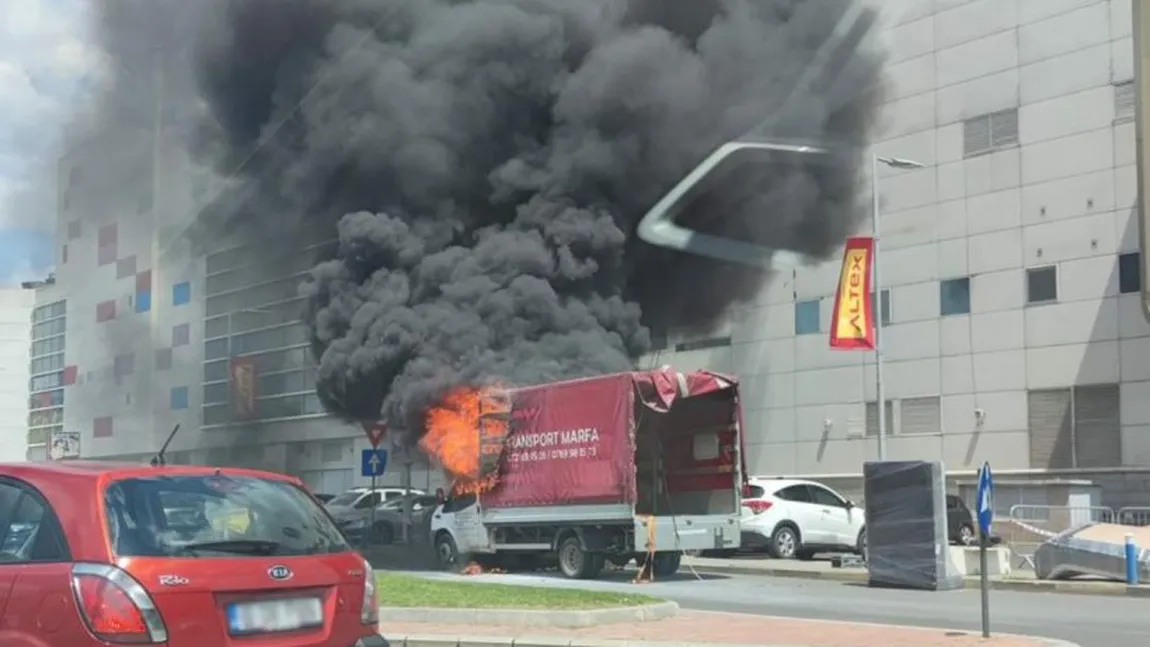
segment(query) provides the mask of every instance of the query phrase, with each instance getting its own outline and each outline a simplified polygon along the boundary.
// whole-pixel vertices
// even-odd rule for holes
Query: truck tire
[[[558,565],[562,574],[569,579],[593,579],[599,575],[605,565],[605,558],[601,555],[590,553],[585,550],[579,538],[575,536],[569,536],[560,543],[558,551]]]
[[[675,575],[679,569],[681,564],[682,552],[659,552],[655,553],[652,566],[652,574],[658,578],[663,578]]]
[[[447,532],[441,532],[436,538],[435,544],[437,564],[441,570],[448,571],[458,570],[461,566],[459,553],[456,545],[452,537]]]

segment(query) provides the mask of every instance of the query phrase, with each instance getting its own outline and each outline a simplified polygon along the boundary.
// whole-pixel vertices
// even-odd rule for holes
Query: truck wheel
[[[605,558],[600,555],[591,554],[585,551],[579,538],[575,536],[569,536],[560,543],[558,554],[558,563],[560,571],[569,579],[592,579],[599,575],[605,565]]]
[[[435,543],[437,563],[441,570],[449,571],[458,569],[460,567],[458,550],[456,544],[449,534],[445,533],[441,533],[436,539]]]
[[[660,578],[675,575],[679,569],[681,564],[682,552],[658,552],[654,555],[654,559],[652,565],[652,574]]]

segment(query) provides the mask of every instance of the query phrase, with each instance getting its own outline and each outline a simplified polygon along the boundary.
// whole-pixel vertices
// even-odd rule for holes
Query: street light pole
[[[914,169],[923,168],[923,164],[911,160],[880,156],[872,153],[872,255],[874,304],[872,304],[875,333],[876,400],[878,432],[878,461],[886,460],[886,436],[887,426],[885,402],[885,389],[883,375],[882,327],[883,305],[884,300],[881,280],[880,223],[879,170],[880,163],[893,168],[904,169]]]
[[[880,157],[872,154],[872,194],[873,282],[873,291],[876,296],[872,309],[873,324],[875,329],[875,344],[876,398],[878,445],[878,460],[882,461],[886,460],[886,424],[885,393],[883,375],[882,335],[882,305],[880,237],[880,201],[878,188],[879,184],[878,178]]]

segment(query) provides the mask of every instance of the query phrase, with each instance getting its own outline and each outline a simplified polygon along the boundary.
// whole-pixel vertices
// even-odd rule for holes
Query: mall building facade
[[[1140,309],[1130,0],[926,0],[882,3],[888,93],[875,154],[912,159],[922,170],[880,169],[881,252],[889,459],[940,459],[960,482],[988,459],[1002,477],[1029,483],[1068,478],[1112,504],[1150,503],[1150,326]],[[280,276],[270,281],[242,248],[216,250],[206,256],[169,251],[204,195],[187,163],[161,149],[146,168],[164,205],[142,195],[102,214],[72,216],[67,205],[85,204],[84,183],[95,182],[101,146],[74,151],[62,164],[61,203],[58,279],[67,295],[63,430],[80,432],[82,456],[144,458],[158,449],[174,425],[181,425],[170,450],[171,461],[253,465],[297,473],[324,492],[358,482],[363,431],[324,415],[314,393],[315,373],[299,311],[298,283],[313,258],[301,251]],[[876,373],[873,353],[830,350],[827,336],[840,260],[777,269],[755,302],[738,309],[727,325],[706,338],[674,339],[642,362],[735,373],[743,383],[748,460],[755,474],[816,476],[856,489],[863,461],[877,457]],[[258,381],[237,409],[234,367]],[[1048,501],[1043,489],[1021,487],[1003,500]],[[410,457],[416,487],[436,480],[419,457]],[[329,242],[318,238],[310,250],[318,255]],[[389,468],[388,482],[402,477]]]
[[[972,483],[974,471],[985,461],[1020,486],[1000,493],[1000,508],[1014,503],[1053,504],[1051,481],[1074,482],[1086,500],[1114,505],[1150,505],[1150,327],[1141,309],[1133,80],[1134,66],[1130,0],[947,0],[905,4],[886,26],[888,101],[883,112],[883,134],[870,153],[921,162],[919,171],[879,167],[881,287],[888,459],[941,459],[960,485]],[[841,259],[778,270],[763,293],[712,340],[687,340],[678,353],[672,345],[659,361],[723,369],[739,375],[745,387],[749,462],[756,474],[813,475],[855,490],[863,461],[877,458],[876,372],[873,353],[829,349],[828,333]]]

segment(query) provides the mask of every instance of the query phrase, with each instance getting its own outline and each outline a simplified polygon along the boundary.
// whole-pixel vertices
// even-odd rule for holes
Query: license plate
[[[293,631],[323,625],[323,613],[321,601],[317,598],[301,598],[239,603],[228,605],[227,614],[230,634],[235,635]]]

